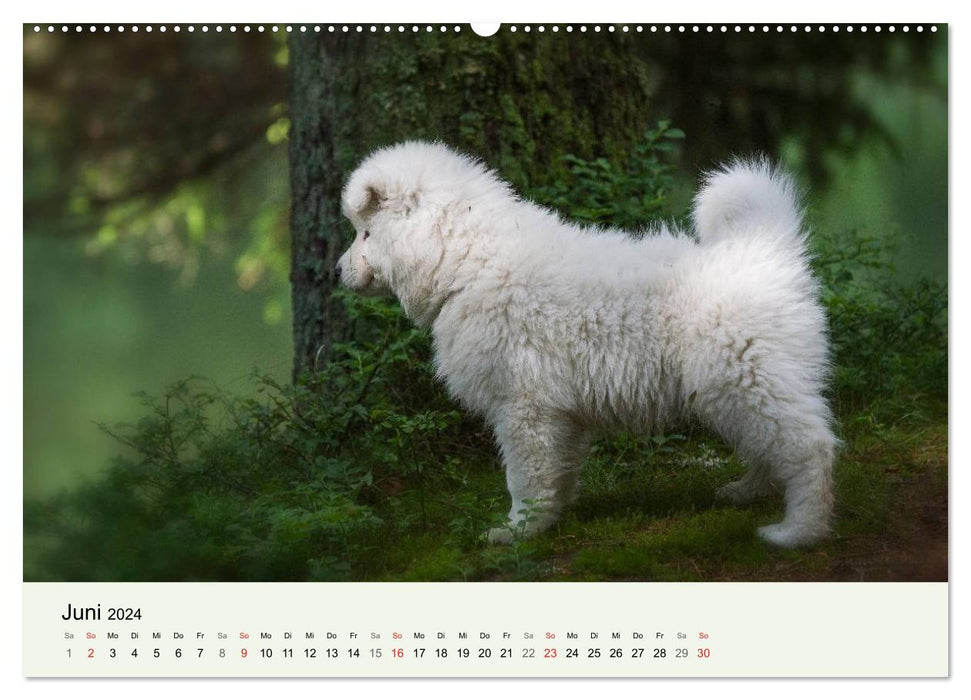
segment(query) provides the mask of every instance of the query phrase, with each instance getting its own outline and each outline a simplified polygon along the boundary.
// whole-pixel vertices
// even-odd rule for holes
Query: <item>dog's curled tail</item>
[[[737,160],[719,169],[706,174],[701,188],[695,198],[693,216],[696,230],[702,244],[711,244],[727,238],[753,233],[770,233],[803,242],[802,213],[797,188],[790,177],[765,159],[750,160]]]

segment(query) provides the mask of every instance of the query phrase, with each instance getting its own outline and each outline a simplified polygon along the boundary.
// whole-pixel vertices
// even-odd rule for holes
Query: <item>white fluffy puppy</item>
[[[805,237],[792,181],[763,162],[739,162],[709,175],[695,201],[694,218],[698,241],[660,229],[642,237],[568,224],[553,212],[521,199],[486,166],[441,144],[410,142],[376,151],[353,172],[343,192],[342,209],[356,229],[356,239],[337,264],[340,280],[352,290],[393,291],[414,323],[432,329],[438,374],[461,403],[482,414],[496,433],[512,500],[508,527],[489,531],[490,542],[509,542],[514,530],[530,535],[549,527],[572,499],[591,432],[620,428],[655,432],[692,414],[723,436],[750,467],[744,477],[720,489],[719,496],[742,504],[767,493],[773,482],[785,490],[786,511],[783,521],[758,530],[768,542],[787,547],[809,544],[827,533],[832,509],[831,476],[835,442],[829,409],[822,395],[828,357],[825,319],[807,263]],[[524,520],[531,503],[539,512]]]

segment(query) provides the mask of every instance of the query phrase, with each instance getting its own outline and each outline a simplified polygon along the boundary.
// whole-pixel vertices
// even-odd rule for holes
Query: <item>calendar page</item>
[[[949,676],[948,481],[948,26],[944,24],[518,24],[320,23],[28,24],[23,25],[24,259],[23,675],[30,678],[287,677],[851,677],[937,678]]]

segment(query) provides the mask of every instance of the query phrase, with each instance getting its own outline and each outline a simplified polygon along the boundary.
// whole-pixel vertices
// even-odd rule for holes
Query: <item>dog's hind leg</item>
[[[488,533],[488,542],[508,544],[515,538],[529,537],[546,529],[556,521],[564,508],[572,502],[581,464],[589,445],[589,438],[581,428],[568,417],[529,406],[519,406],[505,410],[495,430],[503,459],[508,487],[512,501],[506,526],[491,529]]]
[[[716,491],[716,498],[721,501],[738,505],[744,505],[749,504],[770,494],[772,490],[769,465],[764,463],[756,463],[751,465],[742,477],[723,486]]]
[[[836,441],[829,424],[829,412],[823,399],[811,392],[802,395],[776,387],[774,391],[749,387],[743,392],[712,392],[701,413],[706,422],[730,442],[740,457],[753,466],[746,476],[722,489],[718,495],[741,503],[766,492],[772,482],[784,490],[786,509],[782,522],[760,528],[759,535],[772,544],[783,547],[794,547],[811,544],[828,534],[833,506],[832,491],[832,471]]]
[[[759,528],[759,535],[770,543],[783,547],[794,547],[811,544],[828,534],[833,507],[832,486],[832,470],[836,441],[828,425],[809,422],[789,427],[789,432],[780,437],[779,443],[773,450],[771,466],[772,479],[784,487],[786,508],[785,517],[781,522]]]

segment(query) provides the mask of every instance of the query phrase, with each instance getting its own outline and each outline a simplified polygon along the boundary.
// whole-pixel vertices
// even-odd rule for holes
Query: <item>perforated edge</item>
[[[523,24],[500,25],[496,31],[495,25],[367,24],[175,24],[148,25],[130,24],[26,24],[36,33],[112,33],[165,32],[209,33],[264,32],[360,33],[383,34],[397,33],[468,32],[482,36],[489,36],[499,32],[548,33],[679,33],[772,33],[781,34],[790,33],[881,33],[938,32],[938,24],[861,24],[818,24],[812,25],[772,24]]]

